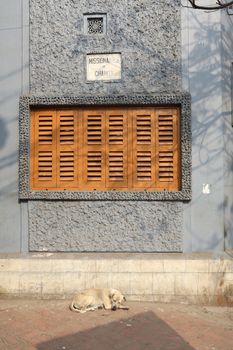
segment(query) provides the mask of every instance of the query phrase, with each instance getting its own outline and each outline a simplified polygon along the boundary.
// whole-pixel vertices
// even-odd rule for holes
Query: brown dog
[[[107,310],[125,309],[129,309],[121,304],[126,300],[120,291],[110,288],[111,289],[106,288],[100,289],[91,288],[80,292],[76,294],[70,305],[70,309],[77,312],[84,313],[88,311],[92,311],[103,308]]]

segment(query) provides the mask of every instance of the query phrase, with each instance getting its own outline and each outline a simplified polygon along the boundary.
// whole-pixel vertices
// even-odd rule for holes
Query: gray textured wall
[[[145,202],[141,201],[137,202],[125,201],[120,203],[111,201],[82,202],[48,201],[43,202],[39,201],[31,201],[29,206],[30,212],[29,218],[30,234],[30,250],[34,251],[94,251],[129,251],[136,252],[145,251],[149,252],[154,251],[182,251],[182,233],[183,229],[182,224],[183,218],[182,203],[166,202]]]
[[[150,93],[160,92],[169,93],[181,91],[180,4],[180,0],[144,0],[120,0],[116,2],[109,0],[98,0],[94,1],[80,0],[55,2],[51,0],[41,1],[31,0],[30,25],[31,23],[30,58],[31,93],[36,96],[89,95],[102,95]],[[30,203],[29,212],[30,250],[95,251],[182,251],[182,202],[129,202],[81,202],[47,202],[38,201]],[[86,82],[85,61],[87,53],[103,53],[106,52],[120,52],[122,56],[122,80],[115,82]],[[85,35],[83,13],[107,13],[107,35]]]
[[[31,0],[30,21],[31,77],[31,93],[35,95],[43,94],[47,95],[71,95],[88,93],[101,94],[155,92],[159,91],[168,92],[181,90],[180,47],[180,0],[120,0],[116,1],[108,0],[75,0],[71,1],[63,0],[58,1],[46,0]],[[123,73],[121,82],[107,83],[100,82],[86,83],[85,60],[87,53],[101,53],[104,52],[122,52],[122,59]],[[84,35],[84,28],[83,13],[97,13],[107,13],[107,35]]]

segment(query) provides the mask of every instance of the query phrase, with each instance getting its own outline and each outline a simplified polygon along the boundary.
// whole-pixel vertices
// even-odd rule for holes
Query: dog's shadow
[[[83,315],[79,315],[78,319],[73,317],[75,324],[70,333],[75,327],[81,331],[72,334],[56,338],[39,344],[35,349],[42,350],[56,350],[60,349],[71,350],[112,350],[116,349],[127,350],[155,350],[159,349],[168,350],[174,349],[179,350],[183,349],[188,350],[195,350],[187,342],[166,323],[162,320],[152,311],[143,312],[124,319],[124,315],[123,311],[116,311],[121,313],[121,319],[115,320],[112,319],[111,311],[99,311],[93,313],[85,314],[85,319],[82,319]],[[94,318],[91,316],[95,314]],[[83,330],[85,328],[89,329]]]

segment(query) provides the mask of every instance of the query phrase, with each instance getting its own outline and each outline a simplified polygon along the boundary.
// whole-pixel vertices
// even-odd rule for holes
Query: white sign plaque
[[[121,79],[121,54],[115,53],[111,53],[113,54],[91,54],[87,55],[86,67],[87,69],[87,80],[90,81],[102,81],[117,80]]]

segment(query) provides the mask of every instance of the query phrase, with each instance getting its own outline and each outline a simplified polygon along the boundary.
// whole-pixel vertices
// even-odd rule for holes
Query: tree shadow
[[[9,131],[7,129],[5,120],[0,116],[0,151],[4,146],[8,137]]]
[[[56,350],[60,349],[73,350],[90,350],[99,349],[104,350],[125,349],[142,350],[146,349],[177,350],[194,350],[194,348],[166,323],[162,320],[152,311],[148,311],[134,315],[130,318],[116,320],[107,324],[99,326],[86,330],[52,339],[48,341],[40,343],[36,346],[36,349],[41,350]],[[86,316],[78,314],[78,320]],[[76,318],[77,325],[77,329],[79,327],[79,323]],[[88,323],[90,323],[90,319],[88,319]],[[92,318],[92,313],[89,317]],[[97,317],[99,311],[97,311]]]
[[[193,243],[193,250],[203,246],[217,250],[224,242],[223,231],[228,238],[233,237],[232,214],[231,210],[232,200],[233,161],[232,150],[233,145],[231,119],[232,104],[230,100],[232,90],[231,67],[233,44],[230,32],[230,19],[224,11],[216,13],[206,13],[192,9],[185,9],[183,14],[187,22],[184,22],[183,33],[184,38],[183,47],[185,54],[183,58],[183,77],[187,88],[191,92],[192,98],[192,154],[193,158],[192,171],[193,198],[189,205],[190,222],[196,222],[188,227],[188,233],[193,242],[199,242],[195,248]],[[222,227],[211,227],[209,217],[213,212],[219,216],[219,224],[221,221],[221,217],[224,216]],[[199,224],[200,207],[207,212],[201,225],[207,225],[206,234],[202,237],[199,233],[202,228]],[[202,186],[205,182],[211,184],[211,193],[209,197],[202,190]],[[205,205],[209,203],[209,211]]]

